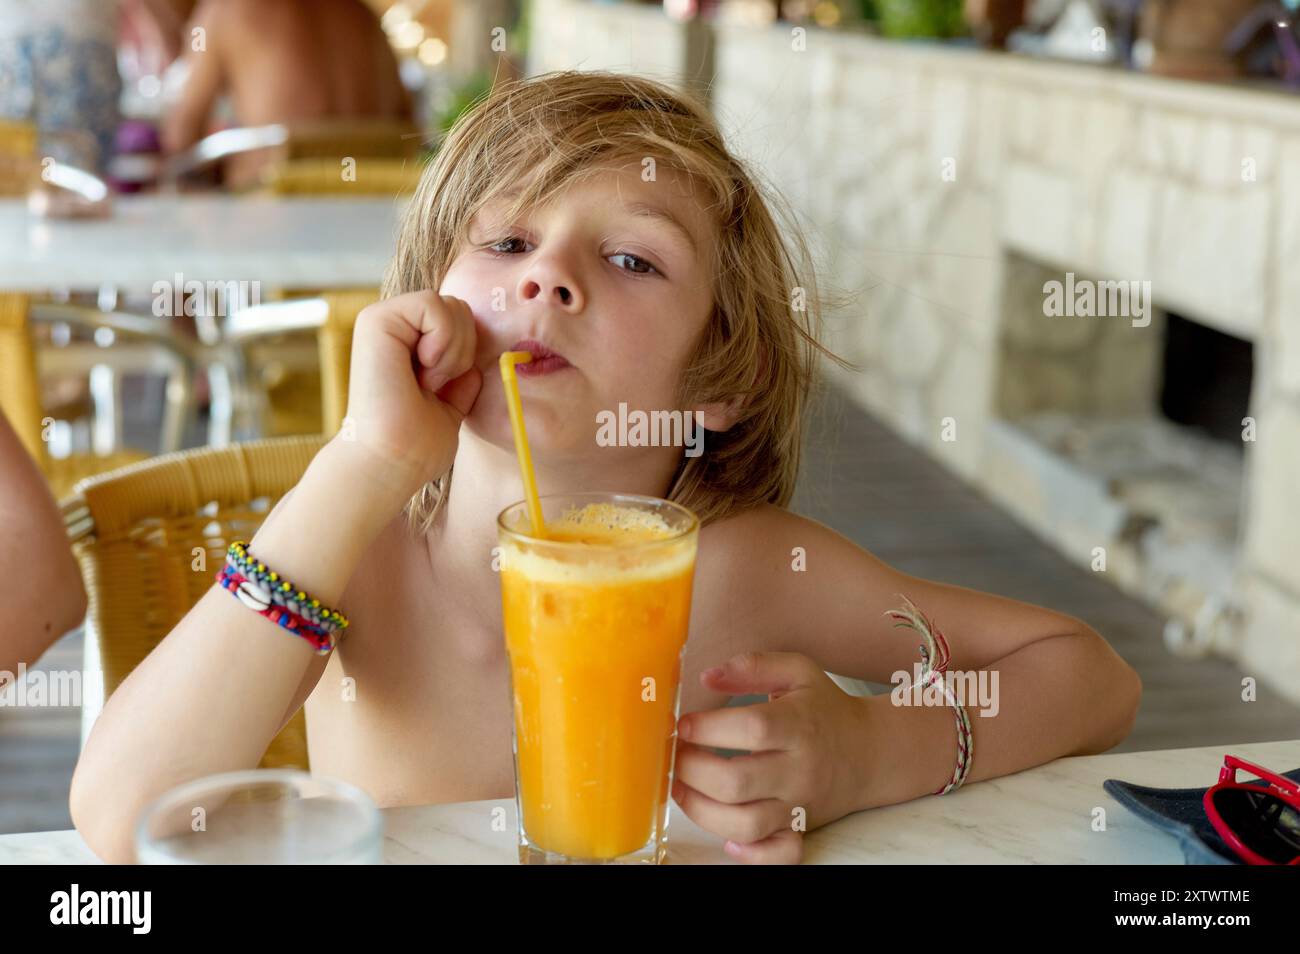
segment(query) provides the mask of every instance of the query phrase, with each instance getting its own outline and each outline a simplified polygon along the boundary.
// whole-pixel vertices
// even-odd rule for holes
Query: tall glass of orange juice
[[[520,860],[524,863],[662,863],[665,859],[682,652],[687,638],[699,522],[688,509],[658,498],[609,492],[542,496],[543,536],[535,536],[524,500],[503,510],[498,519],[504,626],[510,671]]]

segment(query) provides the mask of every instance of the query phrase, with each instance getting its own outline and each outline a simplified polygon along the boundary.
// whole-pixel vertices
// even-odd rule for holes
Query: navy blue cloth
[[[1109,778],[1103,784],[1104,790],[1140,818],[1177,838],[1181,846],[1186,864],[1245,864],[1220,837],[1210,821],[1203,807],[1203,797],[1210,787],[1182,789],[1157,789]],[[1243,784],[1267,788],[1267,782],[1250,777],[1239,770],[1238,780]],[[1280,774],[1289,779],[1300,782],[1300,768]]]

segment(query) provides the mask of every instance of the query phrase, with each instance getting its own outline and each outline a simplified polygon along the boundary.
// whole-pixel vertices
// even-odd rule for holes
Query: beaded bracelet
[[[259,586],[266,594],[266,601],[285,608],[327,631],[337,632],[347,628],[348,621],[340,612],[321,606],[319,601],[313,598],[274,571],[270,570],[247,550],[247,544],[243,541],[233,541],[227,550],[226,563],[251,582]]]
[[[348,620],[341,613],[325,607],[263,564],[247,551],[247,544],[236,540],[228,548],[226,561],[217,577],[217,582],[234,595],[246,606],[288,630],[308,640],[320,654],[329,653],[336,644],[336,636],[341,635],[348,625]]]
[[[945,795],[965,783],[973,758],[973,738],[970,721],[965,707],[959,704],[943,676],[947,669],[950,659],[948,644],[941,632],[933,624],[908,598],[904,596],[905,609],[888,611],[885,615],[899,621],[896,626],[914,629],[922,635],[924,642],[919,648],[921,659],[921,677],[924,685],[939,684],[943,689],[945,701],[954,708],[958,739],[957,759],[952,779],[943,787],[931,794]]]
[[[217,576],[217,581],[221,586],[234,594],[244,605],[311,643],[318,654],[326,654],[336,646],[334,634],[324,630],[284,607],[274,605],[265,600],[265,591],[241,575],[227,564]]]

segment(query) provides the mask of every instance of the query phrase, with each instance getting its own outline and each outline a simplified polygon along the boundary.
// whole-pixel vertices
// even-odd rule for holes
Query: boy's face
[[[552,461],[644,452],[645,448],[602,447],[597,441],[599,411],[618,413],[620,401],[631,411],[688,411],[674,403],[681,374],[713,307],[711,252],[713,227],[685,179],[667,169],[656,170],[655,181],[644,181],[639,163],[580,179],[550,203],[513,222],[503,219],[504,202],[490,203],[470,222],[469,239],[449,268],[438,292],[460,298],[470,304],[478,326],[477,364],[484,376],[483,388],[466,422],[479,437],[506,448],[513,445],[497,358],[529,338],[561,356],[569,366],[538,375],[519,365],[519,382],[530,444],[538,454]]]

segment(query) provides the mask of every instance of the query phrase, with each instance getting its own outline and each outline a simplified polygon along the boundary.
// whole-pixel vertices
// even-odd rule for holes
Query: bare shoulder
[[[865,555],[861,547],[822,523],[771,504],[762,504],[711,524],[701,531],[701,560],[707,560],[718,566],[743,567],[754,573],[777,570],[786,571],[807,565],[809,554],[814,552],[821,556],[831,556],[830,551],[844,551],[847,547]]]
[[[779,637],[780,617],[774,611],[785,597],[784,581],[791,572],[800,541],[807,547],[807,525],[812,522],[774,505],[764,504],[716,521],[701,530],[695,582],[697,613],[701,628],[708,632],[727,633],[735,643],[727,651],[762,650]]]
[[[847,593],[891,589],[900,575],[854,541],[814,519],[768,504],[750,509],[707,526],[702,532],[697,567],[697,590],[734,617],[740,606],[756,642],[771,648],[787,645],[791,629],[807,625],[810,614],[824,613]]]
[[[747,543],[756,542],[781,524],[783,516],[789,512],[770,504],[763,504],[736,513],[710,523],[701,530],[701,546],[717,549],[721,553],[730,554]]]

